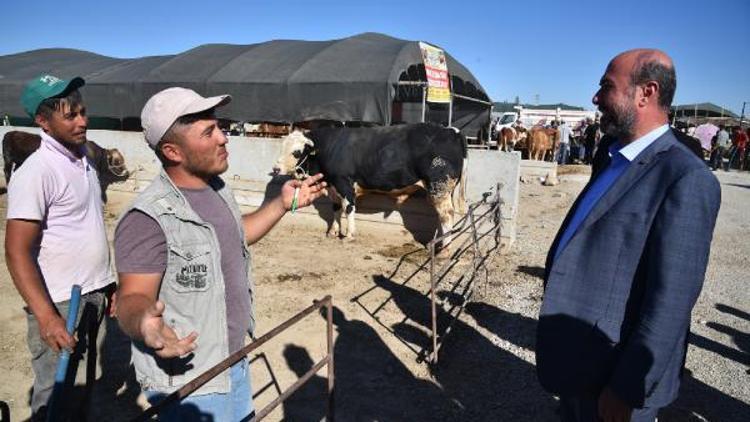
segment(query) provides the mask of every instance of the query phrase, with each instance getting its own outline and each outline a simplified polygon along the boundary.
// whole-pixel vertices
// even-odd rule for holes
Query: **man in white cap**
[[[78,374],[82,380],[84,371],[77,371],[77,367],[86,367],[86,392],[83,403],[62,401],[56,417],[63,419],[82,420],[86,418],[94,378],[97,340],[103,337],[99,331],[109,299],[115,288],[103,216],[100,186],[96,172],[84,153],[87,127],[86,109],[78,89],[86,83],[79,76],[68,81],[45,73],[30,81],[23,90],[21,101],[26,111],[40,127],[41,145],[14,173],[8,187],[8,203],[5,245],[7,266],[16,287],[26,304],[28,331],[27,341],[32,360],[31,365],[35,376],[31,397],[32,420],[45,420],[47,408],[55,382],[55,370],[61,349],[73,351],[69,366],[70,382]],[[67,333],[66,322],[73,284],[80,284],[82,291],[79,311],[76,319],[74,335]],[[78,365],[85,356],[87,366]]]
[[[115,251],[119,282],[117,313],[121,327],[133,340],[133,361],[137,378],[150,402],[154,404],[245,345],[245,337],[254,330],[253,304],[254,298],[249,245],[261,239],[293,206],[304,207],[325,193],[322,175],[315,175],[303,181],[291,180],[282,187],[280,195],[266,202],[254,212],[242,215],[229,189],[219,176],[228,169],[227,139],[218,126],[214,110],[230,102],[229,95],[206,98],[189,89],[175,87],[164,90],[151,97],[144,107],[141,118],[145,138],[162,164],[163,170],[124,213],[115,233]],[[217,421],[245,420],[253,411],[247,359],[243,359],[180,402],[164,409],[160,414],[160,420],[202,420],[207,417]]]

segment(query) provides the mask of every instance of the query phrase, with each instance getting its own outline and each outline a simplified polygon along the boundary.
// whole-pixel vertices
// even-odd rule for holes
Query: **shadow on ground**
[[[545,270],[543,267],[533,266],[527,266],[521,265],[516,269],[520,272],[531,276],[537,278],[542,279],[544,278]]]

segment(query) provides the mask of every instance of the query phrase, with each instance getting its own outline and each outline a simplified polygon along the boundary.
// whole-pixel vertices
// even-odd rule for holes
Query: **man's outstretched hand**
[[[172,328],[165,324],[163,318],[163,313],[166,305],[161,301],[156,301],[144,314],[139,326],[144,343],[155,350],[156,354],[160,357],[165,358],[169,358],[183,356],[193,351],[196,347],[195,341],[199,335],[195,332],[192,332],[187,336],[180,339]]]

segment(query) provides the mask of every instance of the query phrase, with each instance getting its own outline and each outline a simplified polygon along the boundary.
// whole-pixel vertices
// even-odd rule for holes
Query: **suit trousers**
[[[560,397],[560,418],[562,422],[600,422],[601,418],[598,415],[598,396],[585,394],[577,396],[564,396]],[[631,417],[631,422],[655,422],[659,408],[640,408],[633,410]]]

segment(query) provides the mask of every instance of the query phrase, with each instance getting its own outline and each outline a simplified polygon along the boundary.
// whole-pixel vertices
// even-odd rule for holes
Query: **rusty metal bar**
[[[271,381],[257,390],[253,389],[254,396],[259,396],[269,388],[274,387],[278,395],[282,393],[281,389],[279,385],[278,381],[273,373],[272,369],[268,360],[266,357],[265,353],[259,353],[254,358],[249,360],[248,366],[252,365],[256,360],[262,360],[263,364],[267,369],[271,377]]]
[[[160,402],[146,410],[132,421],[145,421],[150,419],[157,414],[162,409],[167,406],[183,399],[233,365],[238,362],[245,356],[305,317],[316,310],[324,306],[328,306],[328,341],[331,342],[332,329],[331,306],[332,299],[330,295],[326,295],[323,299],[314,301],[312,305],[305,309],[259,338],[252,343],[233,353],[228,357],[203,373],[166,397]],[[295,391],[290,388],[284,392],[290,394]],[[322,361],[328,362],[329,354]],[[261,420],[256,416],[255,420]],[[264,412],[268,406],[263,409]]]
[[[428,246],[434,249],[435,245],[448,236],[458,236],[468,231],[472,231],[472,237],[463,241],[458,247],[451,260],[445,261],[437,272],[434,271],[434,266],[431,266],[431,278],[437,279],[436,286],[440,284],[446,274],[454,267],[461,256],[473,246],[476,253],[476,244],[484,235],[478,238],[476,235],[476,226],[473,222],[469,224],[466,223],[474,220],[473,211],[482,203],[478,203],[472,205],[469,209],[462,228],[456,229],[447,234],[434,238]],[[487,218],[499,204],[495,203],[491,209],[484,212],[477,219],[482,220]],[[434,260],[434,254],[431,254],[431,260]]]
[[[454,226],[451,231],[440,236],[436,234],[427,245],[429,256],[407,279],[404,285],[429,264],[430,278],[430,290],[424,294],[430,297],[431,307],[431,321],[429,329],[432,336],[432,344],[418,351],[380,320],[377,314],[394,298],[393,294],[387,298],[372,311],[361,303],[360,299],[377,288],[371,287],[350,300],[356,303],[381,326],[403,342],[405,346],[416,353],[418,362],[429,361],[436,364],[438,352],[442,342],[473,295],[473,282],[480,270],[484,268],[486,289],[489,278],[489,271],[485,263],[488,259],[485,255],[497,250],[499,243],[495,240],[496,246],[492,248],[482,248],[479,244],[490,235],[499,238],[501,225],[501,205],[500,190],[501,184],[497,184],[495,196],[490,191],[482,195],[482,199],[469,205],[467,212]],[[463,293],[459,293],[463,300],[460,306],[446,306],[446,298],[437,298],[437,288],[455,266],[459,264],[462,256],[470,250],[474,252],[469,272],[460,278],[450,292],[456,291],[463,283]],[[445,263],[436,262],[437,244],[448,237],[454,237],[450,247],[455,250]],[[443,311],[451,315],[454,309],[459,308],[457,315],[451,320],[442,336],[438,336],[438,304]],[[480,224],[488,220],[492,222],[490,230],[479,229]],[[389,278],[393,278],[404,261],[403,256]],[[462,235],[471,232],[470,236]]]
[[[439,237],[435,237],[429,244],[430,254],[430,295],[432,319],[431,323],[432,339],[432,350],[427,359],[433,365],[438,363],[440,349],[446,337],[451,331],[456,321],[473,295],[473,283],[478,273],[483,269],[485,273],[485,291],[487,287],[490,272],[485,263],[485,254],[500,247],[485,250],[480,244],[481,240],[493,233],[496,244],[500,235],[501,219],[500,183],[496,187],[496,200],[488,203],[489,193],[484,195],[481,201],[471,204],[461,225],[450,232]],[[449,271],[453,268],[460,257],[470,249],[473,250],[470,274],[466,277],[459,278],[451,292],[459,287],[466,280],[463,292],[458,295],[463,299],[458,306],[458,310],[440,337],[438,337],[437,320],[437,305],[436,288],[442,282]],[[437,243],[450,236],[458,236],[464,233],[470,233],[470,237],[462,242],[450,261],[442,265],[439,270],[435,271],[435,250]],[[493,223],[491,229],[479,234],[479,227],[482,222],[491,218]],[[447,299],[442,299],[440,305],[441,310],[451,315],[456,306],[446,308],[445,303]],[[480,212],[479,216],[475,215],[480,205],[486,205],[491,204],[489,209]]]
[[[436,301],[436,283],[434,275],[435,273],[435,247],[436,243],[434,238],[429,244],[430,250],[430,280],[431,286],[430,290],[431,306],[431,323],[432,339],[433,353],[430,357],[430,361],[437,364],[437,324]]]
[[[476,221],[472,218],[470,222],[472,226],[472,234],[474,241],[473,243],[475,251],[473,264],[473,268],[472,279],[477,275],[478,271],[483,268],[487,274],[488,270],[483,261],[484,252],[480,245],[479,238],[477,232],[477,228]],[[485,292],[487,288],[488,276],[485,280]],[[495,206],[499,206],[499,204],[495,204]]]

